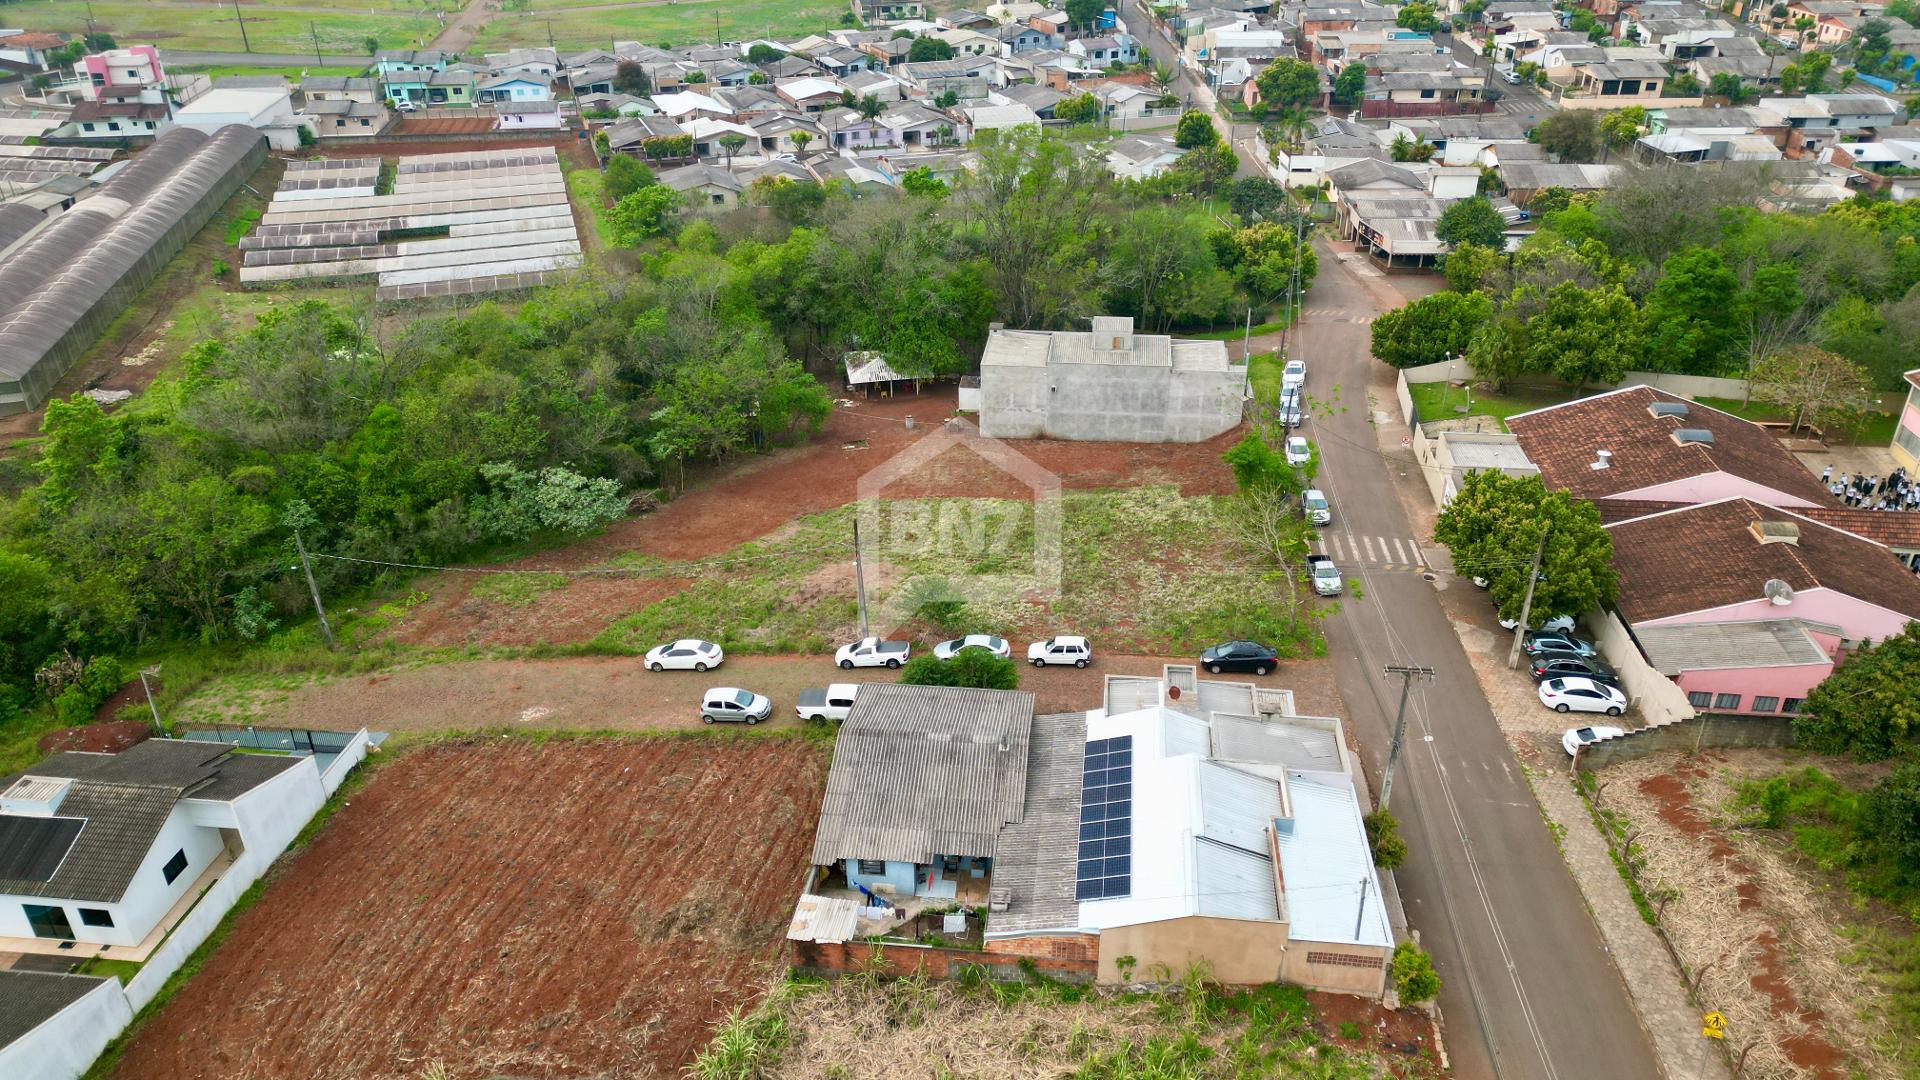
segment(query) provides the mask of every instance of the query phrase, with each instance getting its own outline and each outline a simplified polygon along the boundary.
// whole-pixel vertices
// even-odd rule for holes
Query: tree
[[[654,175],[648,167],[632,156],[623,153],[614,155],[608,160],[602,178],[602,189],[611,203],[617,203],[626,196],[656,183]]]
[[[1171,65],[1155,62],[1149,68],[1151,84],[1155,90],[1164,95],[1168,92],[1176,77],[1175,70]]]
[[[1176,161],[1174,166],[1162,179],[1176,190],[1187,190],[1203,196],[1211,195],[1216,189],[1230,181],[1238,163],[1232,148],[1222,142],[1189,150]]]
[[[717,141],[726,151],[728,165],[730,168],[732,158],[737,151],[745,146],[748,140],[745,136],[737,132],[728,132],[720,135]]]
[[[1286,58],[1277,60],[1262,70],[1255,80],[1260,102],[1270,108],[1311,105],[1319,98],[1321,91],[1321,76],[1313,64],[1303,60]]]
[[[886,107],[875,94],[866,94],[853,106],[862,118],[870,121],[885,111]]]
[[[785,57],[785,53],[765,43],[756,43],[747,50],[746,59],[749,64],[756,66],[764,66],[776,62]]]
[[[927,36],[922,36],[914,40],[909,48],[907,62],[918,63],[951,60],[956,54],[952,45],[938,38]]]
[[[814,182],[781,178],[772,181],[761,192],[761,198],[776,217],[792,226],[803,226],[810,223],[826,204],[828,196],[824,187]]]
[[[921,166],[907,171],[901,177],[901,189],[908,194],[938,200],[946,198],[949,193],[948,185],[933,173],[929,167]]]
[[[1442,26],[1440,19],[1436,17],[1434,5],[1423,0],[1413,0],[1400,7],[1395,20],[1397,26],[1425,33],[1437,32]]]
[[[1551,288],[1540,311],[1526,322],[1533,349],[1533,365],[1574,386],[1577,396],[1589,382],[1617,382],[1640,354],[1642,340],[1639,313],[1632,300],[1618,284],[1590,290],[1568,281]]]
[[[1083,124],[1096,122],[1101,116],[1101,105],[1099,99],[1090,92],[1083,92],[1067,98],[1055,104],[1054,115],[1056,119],[1071,125]]]
[[[380,43],[377,36],[370,35],[363,38],[362,46],[366,53],[370,56],[377,54],[380,48]]]
[[[910,660],[902,669],[900,681],[903,685],[916,685],[1014,690],[1018,688],[1019,667],[1011,658],[1000,658],[982,649],[970,648],[961,651],[948,661],[929,655],[921,655]]]
[[[1107,8],[1107,0],[1067,0],[1063,7],[1071,25],[1082,30],[1091,30],[1097,27],[1100,18]]]
[[[1920,674],[1920,629],[1911,623],[1898,634],[1862,646],[1808,694],[1801,712],[1793,718],[1797,745],[1819,753],[1846,753],[1864,761],[1882,760],[1909,749],[1920,734],[1920,696],[1913,691]]]
[[[617,62],[611,84],[614,90],[624,94],[640,97],[644,97],[652,94],[652,83],[644,67],[637,61],[623,59]]]
[[[1689,72],[1682,72],[1669,80],[1665,87],[1666,96],[1683,97],[1697,97],[1702,95],[1703,85],[1696,76]]]
[[[1395,946],[1390,966],[1396,993],[1402,1004],[1416,1004],[1436,997],[1441,987],[1441,980],[1433,968],[1430,956],[1410,941],[1404,941]]]
[[[1248,177],[1233,181],[1227,193],[1230,210],[1245,222],[1269,213],[1280,205],[1285,198],[1285,189],[1273,181],[1262,177]]]
[[[1496,391],[1502,390],[1512,380],[1521,375],[1536,371],[1533,342],[1524,322],[1513,314],[1504,314],[1478,329],[1470,340],[1466,357],[1475,375]]]
[[[1536,190],[1526,203],[1526,207],[1531,215],[1537,218],[1567,209],[1573,204],[1573,193],[1567,189],[1559,186],[1550,186]]]
[[[1754,365],[1748,378],[1753,398],[1793,414],[1793,431],[1810,424],[1827,432],[1857,424],[1871,397],[1872,383],[1863,367],[1832,352],[1813,346],[1803,346],[1774,354]]]
[[[655,184],[637,190],[621,198],[605,215],[615,245],[623,247],[635,246],[642,240],[664,231],[668,215],[680,205],[680,193],[662,185]]]
[[[1734,365],[1740,327],[1734,299],[1741,290],[1740,282],[1715,250],[1695,246],[1667,258],[1660,279],[1648,294],[1642,309],[1647,341],[1657,344],[1670,360],[1662,369],[1697,375],[1719,375]]]
[[[1372,351],[1374,356],[1393,366],[1403,368],[1441,361],[1449,355],[1465,355],[1476,331],[1492,318],[1494,307],[1491,297],[1482,292],[1461,293],[1448,291],[1435,293],[1378,316],[1372,325]]]
[[[1219,264],[1234,275],[1252,298],[1261,304],[1272,304],[1296,288],[1303,293],[1308,290],[1317,274],[1317,255],[1312,243],[1312,232],[1299,218],[1291,220],[1261,222],[1235,230],[1215,232],[1209,239]]]
[[[1710,78],[1706,92],[1710,96],[1725,98],[1730,105],[1739,105],[1752,97],[1754,91],[1743,84],[1739,76],[1732,72],[1717,72]]]
[[[1365,64],[1360,62],[1354,62],[1344,65],[1333,84],[1331,97],[1334,101],[1344,106],[1351,107],[1357,105],[1364,93],[1367,68]]]
[[[1563,109],[1547,117],[1537,128],[1538,145],[1562,162],[1587,163],[1597,160],[1602,149],[1603,141],[1599,120],[1592,109]]]
[[[1232,291],[1232,279],[1216,265],[1216,256],[1210,244],[1196,242],[1205,234],[1211,222],[1207,215],[1182,206],[1147,205],[1117,217],[1103,268],[1110,308],[1117,313],[1132,314],[1143,331],[1163,332],[1176,322],[1211,323],[1218,317]]]
[[[584,534],[625,516],[626,502],[617,482],[608,478],[590,478],[557,466],[531,473],[508,463],[492,463],[479,468],[489,490],[473,499],[468,512],[478,535],[493,541],[522,541],[541,531],[571,534]]]
[[[978,166],[959,175],[952,204],[968,230],[966,249],[983,260],[996,298],[997,317],[1012,327],[1029,329],[1065,327],[1099,309],[1099,245],[1110,223],[1106,196],[1113,181],[1103,162],[1085,146],[1042,134],[1028,125],[975,137]]]
[[[1416,140],[1410,139],[1405,134],[1397,134],[1389,147],[1390,157],[1395,162],[1428,162],[1436,152],[1436,147],[1423,139]]]
[[[959,101],[959,96],[957,90],[949,88],[934,98],[935,106],[940,109],[950,109],[956,107]]]
[[[1552,615],[1585,613],[1613,600],[1618,584],[1611,562],[1612,544],[1595,505],[1561,490],[1548,490],[1538,475],[1515,477],[1496,471],[1471,471],[1461,488],[1436,521],[1434,538],[1451,550],[1456,574],[1486,579],[1502,619],[1518,620],[1525,599],[1530,568],[1544,533],[1546,541],[1529,617],[1535,625]]]
[[[1600,121],[1601,132],[1608,145],[1615,148],[1623,148],[1630,145],[1647,130],[1648,120],[1647,110],[1641,106],[1632,106],[1609,111]]]
[[[1176,127],[1175,144],[1179,149],[1189,150],[1210,148],[1221,144],[1221,138],[1210,117],[1205,111],[1190,110],[1182,114]]]
[[[1485,196],[1476,196],[1459,200],[1447,207],[1436,223],[1435,234],[1438,239],[1450,245],[1476,244],[1497,250],[1504,248],[1506,221]]]
[[[1444,257],[1442,268],[1450,288],[1457,292],[1472,292],[1479,289],[1497,293],[1504,265],[1502,253],[1494,248],[1467,241],[1457,246]]]
[[[1297,152],[1302,148],[1305,139],[1313,124],[1311,111],[1306,106],[1286,106],[1270,111],[1266,123],[1270,140],[1276,145],[1283,147],[1290,152]]]
[[[687,74],[684,78],[684,82],[688,85],[705,85],[708,81],[708,77],[705,71],[694,71]]]

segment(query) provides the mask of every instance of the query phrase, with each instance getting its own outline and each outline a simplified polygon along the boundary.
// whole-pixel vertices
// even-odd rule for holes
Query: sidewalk
[[[1559,741],[1568,719],[1541,706],[1527,673],[1505,667],[1511,636],[1499,628],[1485,594],[1465,579],[1444,574],[1435,582],[1443,606],[1469,658],[1481,686],[1583,896],[1669,1080],[1729,1080],[1731,1074],[1722,1051],[1701,1035],[1701,1012],[1688,1001],[1681,972],[1663,942],[1640,915],[1602,837],[1572,783]],[[1430,537],[1436,512],[1410,451],[1395,445],[1403,428],[1389,392],[1375,429],[1384,456],[1404,466],[1394,469],[1397,493],[1419,535]],[[1429,543],[1422,548],[1429,565],[1449,566],[1445,549]],[[1377,401],[1381,391],[1369,387]]]

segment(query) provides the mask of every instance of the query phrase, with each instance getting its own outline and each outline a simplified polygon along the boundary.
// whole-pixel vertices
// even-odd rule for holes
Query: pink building
[[[1920,474],[1920,368],[1905,373],[1904,377],[1908,387],[1899,425],[1896,430],[1890,450],[1896,461],[1910,473]]]
[[[1807,516],[1742,498],[1729,498],[1609,523],[1621,588],[1615,604],[1650,662],[1686,690],[1696,707],[1721,713],[1792,712],[1850,648],[1897,633],[1920,614],[1920,579],[1882,544]]]
[[[84,56],[76,65],[76,73],[84,80],[87,100],[100,101],[157,102],[167,83],[165,74],[157,48],[150,45],[137,45]]]

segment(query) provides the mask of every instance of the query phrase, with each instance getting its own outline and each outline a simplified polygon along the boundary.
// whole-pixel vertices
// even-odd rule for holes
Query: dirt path
[[[397,732],[523,728],[561,730],[646,730],[699,728],[699,695],[711,685],[737,685],[768,696],[774,703],[772,727],[798,727],[794,709],[798,690],[834,682],[895,681],[898,673],[884,669],[839,670],[825,657],[741,656],[710,673],[646,671],[636,658],[580,658],[455,662],[317,682],[297,689],[197,698],[185,704],[178,715],[186,723],[221,721],[335,730],[369,728]],[[1099,707],[1105,674],[1159,674],[1166,659],[1106,655],[1087,670],[1022,668],[1021,688],[1035,692],[1038,712],[1073,711]],[[1342,715],[1328,660],[1292,661],[1267,677],[1231,676],[1269,686],[1293,689],[1298,712],[1314,715]]]
[[[442,30],[429,43],[430,48],[443,51],[459,53],[468,48],[493,14],[490,8],[490,0],[469,0],[469,2],[453,20],[445,24]]]

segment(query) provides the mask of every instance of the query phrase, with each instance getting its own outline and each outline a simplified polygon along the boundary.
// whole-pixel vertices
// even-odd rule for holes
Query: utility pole
[[[330,650],[337,647],[311,568],[310,562],[298,529],[294,529],[293,533],[304,574],[309,587],[322,633],[327,645]]]
[[[1528,629],[1531,605],[1539,574],[1539,570],[1544,554],[1544,549],[1550,530],[1550,525],[1542,530],[1541,537],[1530,567],[1526,590],[1519,622],[1516,628],[1508,659],[1509,669],[1516,667],[1525,635]]]
[[[234,8],[236,15],[236,21],[239,26],[243,41],[243,51],[250,53],[251,49],[244,23],[244,17],[239,4],[239,0],[234,0]]]
[[[853,526],[856,581],[859,627],[859,636],[864,639],[869,633],[868,611],[864,583],[863,566],[860,542],[859,521],[856,514]]]
[[[1356,927],[1354,933],[1354,939],[1359,939],[1364,923],[1364,915],[1366,900],[1370,883],[1370,878],[1363,878],[1360,883],[1361,887],[1361,893],[1360,900],[1356,914]]]
[[[1412,681],[1417,676],[1430,679],[1435,675],[1434,669],[1425,666],[1387,665],[1383,670],[1386,675],[1400,675],[1403,679],[1403,688],[1396,719],[1394,733],[1387,760],[1383,772],[1378,809],[1387,810],[1392,788],[1393,775],[1403,743],[1406,709]]]
[[[139,673],[143,688],[153,719],[155,734],[164,734],[164,728],[152,696],[150,684],[148,680],[150,675],[157,675],[161,669],[161,665],[156,664],[151,667],[142,669]]]
[[[314,21],[310,20],[309,24],[310,32],[315,51],[317,65],[324,66],[324,58],[321,52],[317,37],[317,32]]]

